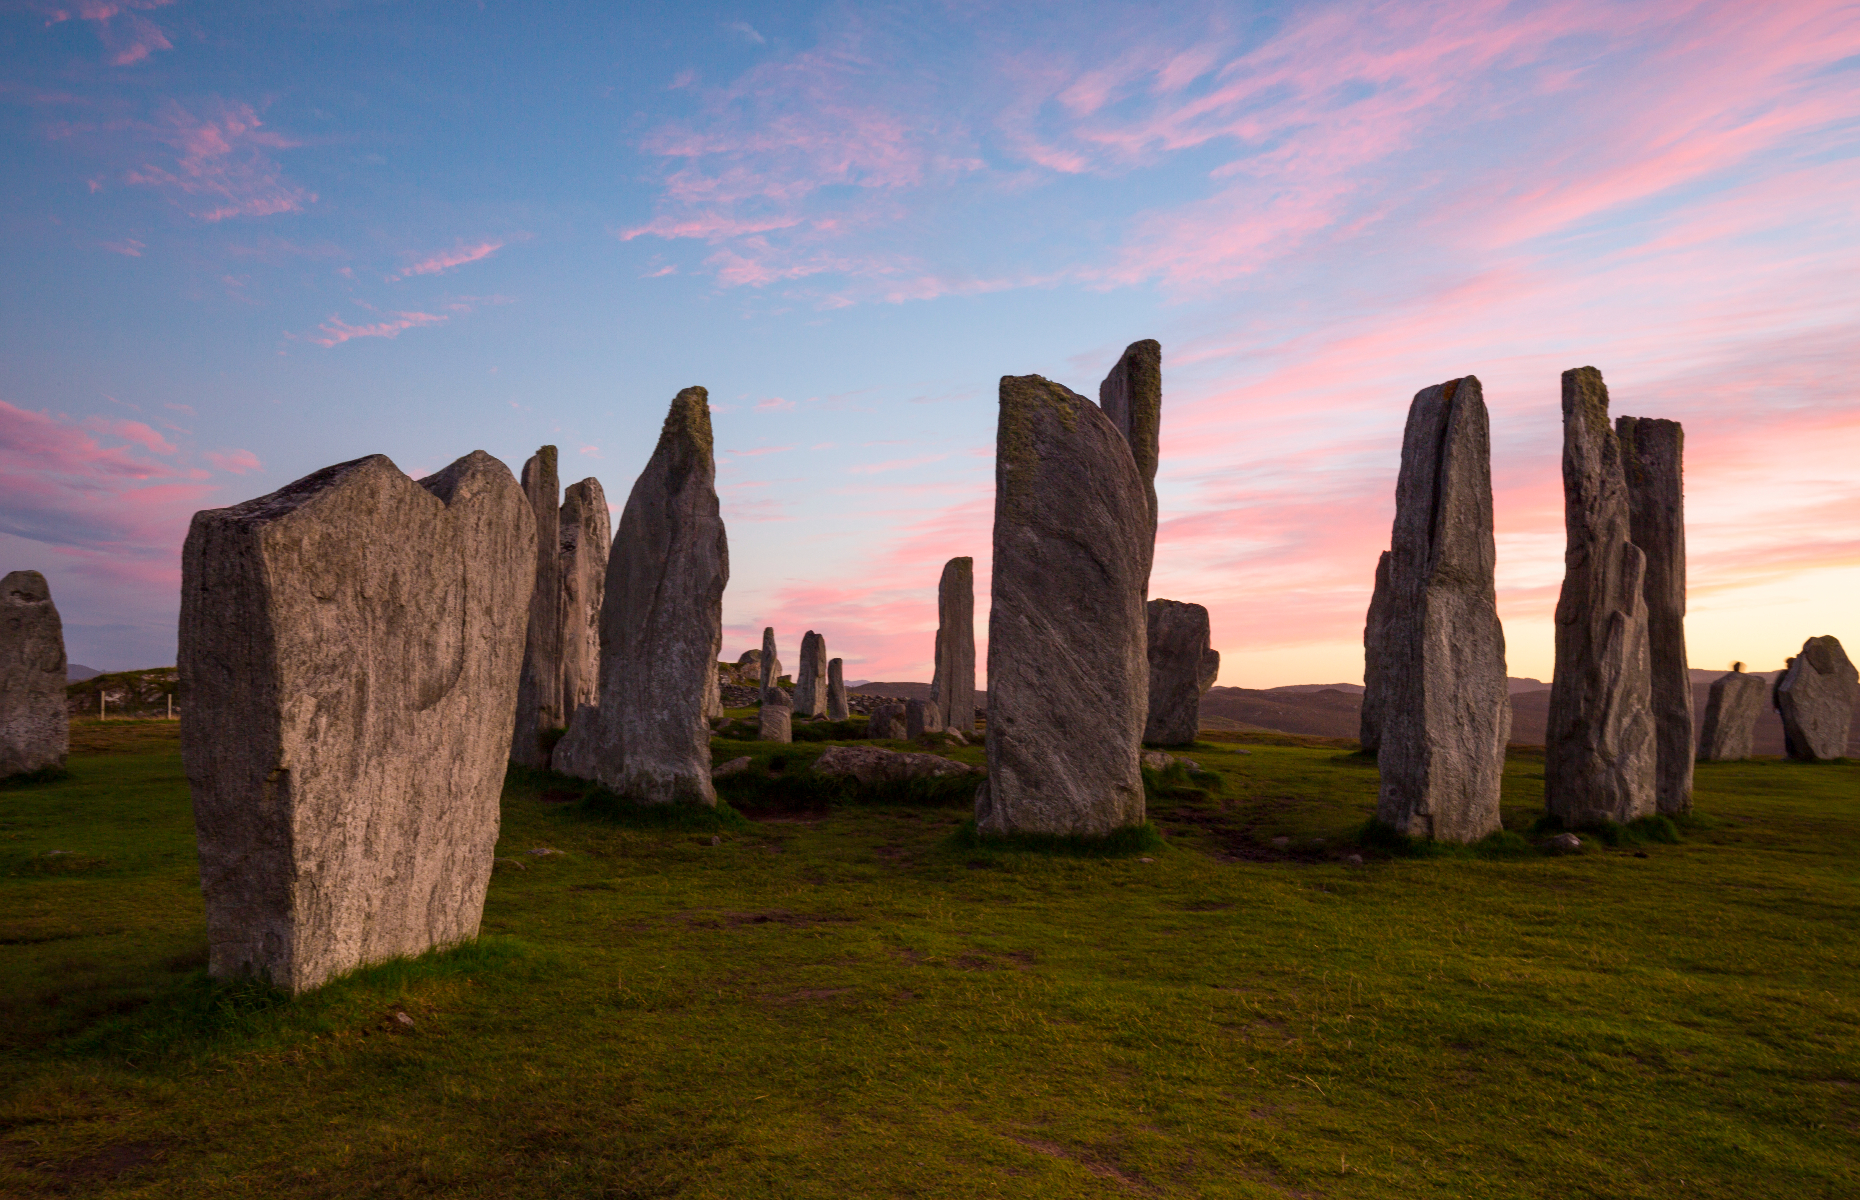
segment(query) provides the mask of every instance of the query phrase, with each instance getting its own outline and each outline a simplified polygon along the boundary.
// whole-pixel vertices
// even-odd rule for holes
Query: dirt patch
[[[133,1141],[107,1146],[62,1164],[47,1161],[32,1163],[29,1157],[25,1162],[62,1182],[73,1183],[115,1178],[124,1173],[155,1161],[166,1153],[166,1145],[158,1141]]]
[[[782,909],[754,912],[684,913],[681,918],[694,927],[714,928],[772,924],[796,927],[856,922],[859,917],[839,914],[797,913]]]

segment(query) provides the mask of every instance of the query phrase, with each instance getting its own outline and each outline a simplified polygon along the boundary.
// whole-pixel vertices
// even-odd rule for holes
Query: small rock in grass
[[[721,838],[717,835],[713,835],[710,841],[711,846],[721,846]]]
[[[1351,854],[1346,857],[1345,861],[1348,865],[1357,866],[1363,865],[1364,861],[1360,854]]]
[[[548,847],[537,847],[527,852],[531,855],[541,857],[561,854],[564,852]]]
[[[1251,753],[1250,749],[1243,747],[1235,747],[1231,752],[1236,754],[1247,755]]]
[[[963,745],[969,745],[969,740],[960,730],[953,726],[947,726],[944,731],[956,744]]]
[[[1176,762],[1174,756],[1158,751],[1144,751],[1141,755],[1141,765],[1149,769],[1161,771],[1167,769]]]
[[[1551,853],[1573,853],[1579,851],[1583,845],[1581,839],[1572,833],[1565,832],[1552,837],[1541,843],[1542,848]]]
[[[752,759],[748,756],[740,756],[740,757],[727,761],[713,768],[711,773],[713,780],[737,773],[747,769],[751,764]]]
[[[1275,848],[1284,849],[1290,847],[1291,839],[1287,836],[1279,836],[1271,839],[1271,843]]]
[[[411,1032],[414,1028],[415,1024],[412,1018],[404,1012],[396,1012],[393,1017],[394,1026],[401,1032]]]
[[[1142,863],[1152,863],[1156,860],[1150,857],[1144,857],[1139,860]]]
[[[57,850],[45,852],[44,857],[48,858],[64,856],[71,854],[69,851]]]
[[[1200,764],[1194,760],[1186,759],[1182,759],[1181,761],[1185,768],[1191,771],[1197,771],[1201,770]]]

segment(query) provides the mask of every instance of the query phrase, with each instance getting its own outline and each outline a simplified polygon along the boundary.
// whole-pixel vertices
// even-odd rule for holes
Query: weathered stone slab
[[[1488,417],[1479,380],[1469,376],[1421,390],[1412,402],[1404,437],[1388,568],[1388,615],[1383,634],[1377,818],[1407,836],[1470,843],[1500,829],[1500,785],[1511,722],[1503,630],[1497,614]]]
[[[727,539],[716,496],[713,441],[705,388],[691,386],[673,399],[652,457],[632,488],[620,519],[609,558],[601,623],[601,699],[594,722],[576,721],[557,749],[557,770],[597,780],[618,795],[640,802],[716,803],[711,783],[708,717],[719,713],[717,658],[721,643],[721,599],[729,574]]]
[[[1545,800],[1548,813],[1570,826],[1630,821],[1656,812],[1656,737],[1652,709],[1651,656],[1644,589],[1645,556],[1632,540],[1625,469],[1620,445],[1608,419],[1608,392],[1599,370],[1588,366],[1563,373],[1564,448],[1562,457],[1567,539],[1564,580],[1556,610],[1556,654],[1546,730]]]
[[[936,701],[912,699],[906,702],[906,737],[914,741],[927,733],[941,731],[944,727]]]
[[[517,706],[510,753],[511,760],[528,767],[547,768],[550,759],[542,735],[548,730],[564,724],[571,712],[563,706],[561,660],[563,617],[559,545],[559,489],[556,446],[543,446],[522,466],[521,487],[532,508],[532,523],[537,535],[536,560],[529,572],[532,581],[525,649],[517,695]]]
[[[1810,637],[1778,682],[1775,694],[1777,707],[1781,714],[1789,757],[1801,760],[1820,761],[1844,757],[1856,702],[1860,695],[1860,677],[1835,636]]]
[[[843,663],[841,659],[835,658],[828,662],[827,715],[830,720],[841,721],[848,719],[850,715],[845,684],[843,678]]]
[[[1211,648],[1208,612],[1202,605],[1163,599],[1149,600],[1146,611],[1149,700],[1143,742],[1162,745],[1185,745],[1195,741],[1199,728],[1199,705],[1201,697],[1213,686],[1218,674],[1220,655]]]
[[[772,688],[765,692],[762,705],[758,712],[758,739],[763,741],[792,742],[793,708],[785,689]]]
[[[536,564],[535,524],[523,491],[503,463],[476,451],[416,484],[380,455],[332,466],[255,501],[196,514],[183,550],[179,654],[182,750],[193,797],[213,975],[257,974],[290,991],[303,991],[356,966],[464,940],[477,934],[491,868]]]
[[[1157,522],[1157,502],[1154,486],[1159,460],[1161,393],[1161,346],[1154,338],[1131,343],[1099,387],[1100,408],[1129,445],[1145,490],[1152,546]]]
[[[886,704],[875,709],[870,716],[868,726],[868,737],[881,740],[894,739],[903,739],[906,735],[906,710],[904,704]]]
[[[1364,687],[1359,720],[1359,741],[1361,754],[1372,755],[1379,753],[1384,711],[1386,707],[1384,657],[1386,652],[1387,630],[1392,601],[1389,585],[1391,553],[1385,550],[1378,558],[1373,592],[1366,618],[1364,637],[1365,660]]]
[[[63,769],[68,755],[69,729],[65,689],[67,664],[61,621],[44,576],[35,570],[13,571],[0,580],[0,778],[38,771]]]
[[[559,514],[560,562],[558,572],[562,594],[561,693],[565,713],[572,714],[582,705],[598,704],[600,649],[599,626],[611,536],[608,507],[599,481],[591,477],[567,487]]]
[[[815,759],[812,769],[816,774],[850,776],[862,783],[871,784],[902,781],[918,778],[980,774],[977,768],[932,754],[899,752],[872,746],[834,746]]]
[[[793,697],[794,710],[796,717],[811,717],[825,715],[827,711],[827,661],[824,636],[810,630],[805,633],[802,641]]]
[[[989,687],[986,739],[990,779],[977,796],[977,827],[991,833],[1024,832],[1097,835],[1144,821],[1145,800],[1137,758],[1148,706],[1146,589],[1154,537],[1146,480],[1125,437],[1105,413],[1086,399],[1037,375],[1001,379],[988,665]]]
[[[1685,632],[1686,594],[1686,554],[1683,491],[1683,429],[1677,421],[1622,416],[1616,422],[1629,504],[1631,538],[1646,558],[1642,590],[1648,613],[1650,700],[1655,730],[1657,810],[1672,816],[1692,811],[1695,725]]]
[[[946,563],[939,582],[938,595],[939,626],[936,636],[931,698],[937,705],[947,725],[967,731],[973,731],[975,719],[975,675],[973,558],[957,556]]]
[[[1702,728],[1698,757],[1706,761],[1732,761],[1750,758],[1754,751],[1755,728],[1769,695],[1770,687],[1764,677],[1743,673],[1740,663],[1737,668],[1714,681],[1711,686]]]

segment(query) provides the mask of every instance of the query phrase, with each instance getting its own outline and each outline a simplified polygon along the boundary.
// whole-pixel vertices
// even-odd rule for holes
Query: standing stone
[[[1546,728],[1545,800],[1548,813],[1572,828],[1607,821],[1624,823],[1656,812],[1656,737],[1652,709],[1651,657],[1644,586],[1645,556],[1632,540],[1629,500],[1620,444],[1608,420],[1608,392],[1599,370],[1586,366],[1562,374],[1564,427],[1563,468],[1567,540],[1565,576],[1555,613],[1555,664]]]
[[[1392,600],[1389,588],[1391,552],[1383,551],[1376,567],[1374,589],[1366,618],[1364,637],[1365,662],[1363,695],[1359,720],[1359,737],[1360,753],[1373,755],[1379,752],[1386,702],[1383,657],[1386,652],[1387,630]]]
[[[582,705],[599,703],[599,620],[605,589],[605,580],[611,536],[609,514],[602,487],[597,479],[589,478],[567,487],[559,514],[560,561],[557,573],[561,588],[561,687],[564,710],[572,715]]]
[[[1161,745],[1186,745],[1195,741],[1199,728],[1199,702],[1217,679],[1220,657],[1211,647],[1209,617],[1204,606],[1158,598],[1147,604],[1148,712],[1143,741]]]
[[[1101,835],[1145,820],[1145,800],[1138,759],[1148,705],[1146,589],[1154,543],[1146,480],[1128,440],[1103,410],[1082,397],[1037,375],[1001,379],[988,657],[989,690],[986,741],[989,777],[976,798],[977,826],[985,832]]]
[[[505,465],[479,451],[416,483],[380,454],[328,467],[260,499],[195,514],[183,551],[179,651],[182,751],[192,794],[209,938],[209,970],[216,977],[253,974],[298,993],[354,967],[469,939],[477,934],[491,870],[537,556],[533,509]]]
[[[564,709],[562,693],[561,634],[563,621],[559,545],[559,490],[556,447],[545,445],[522,466],[521,487],[532,508],[532,524],[538,537],[536,561],[527,571],[532,582],[525,650],[517,694],[517,713],[509,759],[521,765],[542,768],[550,763],[542,736],[546,730],[566,723],[570,713]]]
[[[906,709],[904,705],[895,703],[878,706],[871,715],[868,726],[868,737],[874,739],[903,739],[906,735]]]
[[[948,561],[943,569],[938,590],[939,623],[936,638],[931,697],[950,726],[966,732],[973,730],[975,718],[975,657],[973,619],[973,558],[957,557]]]
[[[764,699],[758,714],[759,720],[758,739],[763,741],[792,742],[792,722],[794,711],[787,692],[777,686],[764,693]]]
[[[827,715],[830,720],[839,721],[847,720],[850,716],[843,676],[843,665],[841,659],[835,658],[828,662]]]
[[[825,715],[827,711],[827,662],[824,637],[810,630],[803,637],[793,696],[794,715],[798,717],[812,717]]]
[[[711,781],[708,719],[717,687],[717,658],[721,643],[721,600],[729,573],[727,540],[716,495],[713,443],[706,389],[691,386],[673,399],[654,453],[628,496],[610,553],[601,620],[601,699],[592,721],[578,719],[557,748],[557,771],[597,780],[615,793],[638,803],[716,803]]]
[[[1781,678],[1776,689],[1776,703],[1782,717],[1789,756],[1804,761],[1820,761],[1844,757],[1857,697],[1860,697],[1860,677],[1835,636],[1810,637]]]
[[[38,571],[13,571],[0,580],[0,778],[44,770],[61,770],[66,764],[69,738],[69,720],[66,705],[66,657],[60,617],[50,597],[48,583]]]
[[[915,740],[930,732],[939,732],[944,729],[938,705],[934,700],[920,700],[914,699],[907,702],[905,720],[905,735],[908,739]]]
[[[1745,674],[1741,663],[1712,683],[1703,723],[1698,758],[1707,761],[1733,761],[1749,758],[1754,750],[1755,725],[1762,712],[1769,686],[1761,676]]]
[[[1158,470],[1161,396],[1161,346],[1154,338],[1131,343],[1099,387],[1100,407],[1129,445],[1145,490],[1151,541],[1153,545],[1158,509],[1153,480]]]
[[[1686,556],[1683,495],[1683,429],[1677,421],[1622,416],[1615,422],[1628,492],[1631,537],[1646,559],[1643,593],[1647,607],[1652,711],[1655,728],[1657,809],[1661,814],[1678,815],[1692,811],[1695,725],[1684,625],[1686,608]]]
[[[1488,418],[1479,380],[1469,376],[1421,390],[1412,402],[1404,437],[1388,566],[1388,604],[1382,652],[1378,819],[1407,836],[1468,843],[1500,830],[1500,788],[1511,721],[1502,626],[1496,610],[1495,563]]]
[[[783,668],[777,655],[775,641],[775,634],[772,627],[766,627],[763,636],[763,646],[758,659],[760,678],[760,692],[765,695],[772,689],[778,687]]]

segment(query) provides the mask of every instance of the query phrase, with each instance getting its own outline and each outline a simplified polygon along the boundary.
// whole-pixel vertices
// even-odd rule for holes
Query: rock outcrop
[[[1375,574],[1374,590],[1366,617],[1364,636],[1365,668],[1358,736],[1361,754],[1374,755],[1379,752],[1385,703],[1385,675],[1382,656],[1386,653],[1387,630],[1391,601],[1389,582],[1391,554],[1385,550],[1379,557]]]
[[[0,583],[0,778],[41,771],[63,769],[68,755],[69,725],[66,702],[66,657],[61,620],[43,576],[35,570],[9,572]]]
[[[810,717],[827,715],[827,658],[823,636],[811,630],[805,633],[801,644],[800,655],[792,701],[795,717]]]
[[[915,740],[931,732],[940,732],[945,728],[938,706],[934,700],[913,699],[906,702],[906,737]]]
[[[1123,432],[1097,405],[1040,376],[1001,379],[988,662],[989,689],[986,740],[990,778],[977,797],[976,820],[982,832],[1098,835],[1144,821],[1145,801],[1138,757],[1148,706],[1146,592],[1154,535],[1147,480]]]
[[[1860,687],[1860,677],[1835,636],[1810,637],[1776,685],[1775,697],[1784,725],[1785,739],[1790,757],[1806,761],[1822,761],[1843,757]]]
[[[564,712],[571,715],[583,704],[598,704],[600,650],[599,623],[611,537],[609,512],[600,481],[591,477],[567,487],[559,514],[559,577],[561,592],[561,689]]]
[[[1148,710],[1143,742],[1162,745],[1185,745],[1194,741],[1199,729],[1200,698],[1212,687],[1218,675],[1220,655],[1211,648],[1208,612],[1202,605],[1157,598],[1147,603]]]
[[[1651,707],[1655,732],[1657,811],[1669,816],[1691,812],[1695,750],[1693,699],[1685,637],[1686,587],[1686,554],[1683,490],[1683,429],[1677,421],[1622,416],[1616,423],[1629,504],[1631,538],[1646,559],[1642,590],[1647,609]]]
[[[563,615],[559,544],[559,485],[557,467],[557,447],[545,445],[522,466],[521,487],[532,508],[532,524],[537,537],[537,558],[527,572],[530,579],[529,615],[510,754],[511,761],[538,769],[550,765],[543,735],[548,730],[565,724],[570,715],[562,694],[562,641]]]
[[[1707,761],[1734,761],[1751,757],[1754,751],[1755,728],[1769,694],[1769,684],[1763,677],[1744,673],[1739,667],[1712,682],[1702,727],[1698,758]]]
[[[254,501],[195,514],[183,551],[179,652],[182,751],[193,798],[213,975],[255,974],[296,993],[358,966],[476,936],[492,864],[536,564],[535,524],[524,493],[503,463],[477,451],[416,484],[382,455],[334,465]]]
[[[1564,448],[1562,458],[1567,539],[1564,579],[1555,614],[1555,664],[1546,729],[1545,801],[1548,813],[1571,827],[1634,820],[1656,812],[1656,749],[1647,607],[1644,594],[1645,556],[1633,540],[1622,449],[1608,418],[1608,392],[1599,370],[1586,366],[1563,373]]]
[[[835,657],[828,662],[827,707],[826,714],[830,720],[841,721],[848,719],[850,715],[845,684],[843,678],[843,661]]]
[[[816,774],[850,776],[864,784],[901,782],[909,779],[980,774],[977,768],[932,754],[899,752],[871,746],[834,746],[818,757],[811,768]]]
[[[973,731],[975,719],[975,675],[973,558],[957,557],[948,561],[943,569],[938,588],[938,617],[931,695],[948,725],[966,731]]]
[[[785,689],[771,688],[764,695],[764,699],[758,713],[758,741],[792,742],[792,724],[794,713],[792,704]]]
[[[1424,389],[1413,398],[1405,429],[1388,568],[1388,603],[1381,656],[1378,819],[1407,836],[1466,843],[1500,830],[1500,787],[1511,722],[1503,630],[1496,610],[1495,563],[1488,418],[1479,380],[1469,376]]]

